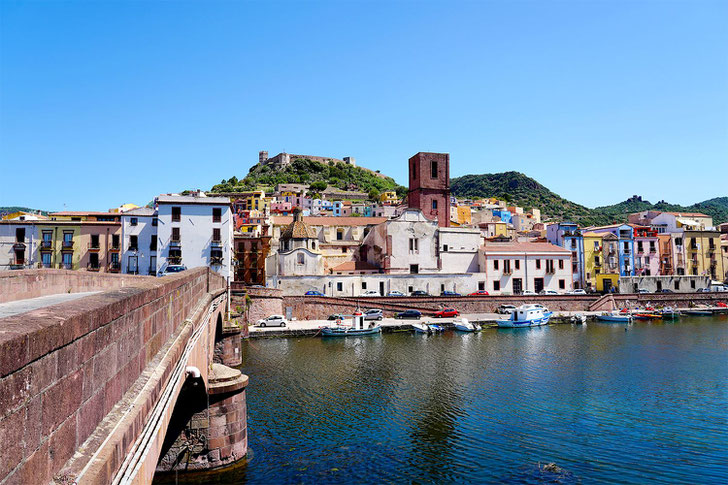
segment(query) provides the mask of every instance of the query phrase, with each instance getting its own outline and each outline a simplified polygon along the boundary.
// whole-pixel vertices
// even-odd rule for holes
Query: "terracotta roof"
[[[302,220],[310,226],[355,226],[376,225],[389,220],[385,217],[353,217],[313,216],[305,216]],[[293,220],[293,216],[271,216],[273,225],[289,225]]]
[[[707,215],[702,213],[686,212],[665,212],[668,214],[680,217],[711,217]]]
[[[492,251],[493,252],[547,252],[564,253],[571,254],[570,250],[545,242],[488,242],[480,248],[486,252]]]
[[[351,271],[378,271],[379,268],[365,261],[347,261],[329,269],[332,271],[338,272]]]
[[[96,211],[63,211],[61,212],[56,212],[48,214],[51,216],[109,216],[120,217],[123,213],[116,213]]]

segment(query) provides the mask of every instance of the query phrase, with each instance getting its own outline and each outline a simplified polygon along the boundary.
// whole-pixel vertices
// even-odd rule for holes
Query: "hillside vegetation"
[[[406,194],[406,188],[397,184],[391,177],[383,177],[366,169],[339,162],[322,163],[308,159],[295,159],[288,166],[265,165],[257,164],[252,167],[247,175],[243,178],[232,177],[212,187],[211,192],[241,192],[263,187],[272,191],[276,184],[295,183],[310,184],[312,193],[324,191],[327,185],[346,190],[365,192],[369,194],[374,192],[379,193],[386,191],[397,191],[400,197]]]

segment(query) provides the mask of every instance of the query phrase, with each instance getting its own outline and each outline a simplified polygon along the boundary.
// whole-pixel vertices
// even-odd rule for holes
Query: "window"
[[[305,263],[304,254],[299,252],[297,255],[297,263],[298,265],[302,265]]]
[[[63,235],[63,242],[62,244],[63,248],[72,248],[73,246],[73,232],[64,232]]]
[[[431,204],[432,208],[432,210],[437,210],[438,206],[438,201],[435,199],[433,199]]]
[[[215,242],[220,242],[221,240],[221,229],[219,228],[213,228],[212,241]]]
[[[410,168],[410,178],[414,180],[417,178],[416,169],[416,162],[414,161],[412,161]]]
[[[156,251],[157,247],[157,235],[151,235],[150,242],[150,250],[152,251]]]
[[[553,273],[554,271],[554,261],[552,260],[546,260],[546,272],[549,273]]]
[[[341,248],[341,252],[344,254],[348,253],[347,252],[347,248],[346,246],[342,246]]]
[[[171,212],[171,217],[173,222],[180,222],[181,220],[181,207],[172,207]]]
[[[343,229],[337,229],[336,238],[336,240],[343,240],[343,237],[344,233]]]
[[[679,280],[675,280],[674,283],[674,288],[675,290],[679,290],[680,288]]]
[[[564,290],[565,288],[565,280],[563,279],[559,279],[559,289]]]
[[[493,284],[493,290],[496,291],[500,291],[500,282],[498,281],[494,281]]]
[[[499,259],[498,261],[497,259],[493,261],[493,264],[494,270],[498,270],[499,268]]]
[[[130,236],[130,240],[129,249],[132,250],[137,250],[138,248],[138,236],[134,235],[132,235]]]
[[[540,259],[536,259],[536,269],[541,269],[541,261]]]
[[[130,225],[133,226],[137,226],[138,224],[138,218],[134,217],[133,216],[130,220]]]
[[[643,243],[642,241],[638,241],[637,243],[638,247],[637,251],[641,253],[642,251],[643,253]]]
[[[52,238],[52,232],[50,231],[43,231],[42,236],[42,241],[45,242],[51,242]],[[118,239],[118,236],[114,236],[117,237]]]
[[[516,259],[517,260],[514,260],[515,265],[515,269],[518,270],[520,269],[520,260]]]
[[[100,246],[99,239],[99,235],[91,235],[90,238],[91,239],[90,246],[92,248],[99,248]]]
[[[410,274],[418,274],[419,272],[419,266],[416,264],[411,264],[410,267]]]
[[[362,280],[361,287],[364,290],[368,289],[367,288],[367,283],[363,281]]]
[[[438,162],[433,160],[432,162],[431,160],[431,167],[430,165],[431,171],[431,178],[436,179],[438,176]]]
[[[171,240],[175,242],[179,242],[180,240],[180,228],[176,227],[171,229],[173,230],[172,231]]]
[[[222,210],[221,208],[213,208],[212,211],[212,221],[213,223],[217,223],[221,222],[221,218]]]
[[[43,252],[41,255],[43,267],[48,268],[52,267],[51,266],[51,257],[52,253],[50,252]]]
[[[694,289],[696,288],[696,282],[693,278],[691,281],[691,288]]]
[[[337,291],[342,291],[343,289],[343,283],[341,282],[337,282]]]
[[[116,234],[112,235],[112,248],[117,249],[119,248],[120,240],[120,236]]]
[[[25,228],[16,228],[16,242],[21,243],[25,242]]]
[[[594,241],[594,250],[598,251],[600,246],[598,241]]]
[[[410,254],[414,253],[418,253],[418,239],[416,238],[410,238],[409,241],[409,250]]]
[[[506,260],[508,259],[504,260],[504,273],[507,274],[511,273],[511,267],[510,260]]]
[[[478,290],[485,290],[485,281],[479,281],[478,284]]]
[[[443,252],[448,252],[448,246],[449,245],[445,244],[443,246]]]
[[[158,218],[154,217],[152,220],[152,226],[156,227],[157,225],[158,227]]]
[[[595,266],[600,266],[601,264],[600,258],[595,256],[594,261]]]
[[[559,260],[558,263],[558,268],[561,270],[565,269],[564,268],[564,260]]]

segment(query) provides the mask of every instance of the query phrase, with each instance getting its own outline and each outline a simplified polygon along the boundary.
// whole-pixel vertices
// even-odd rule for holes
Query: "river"
[[[249,444],[249,462],[230,470],[196,477],[190,481],[217,483],[543,483],[557,480],[561,483],[728,483],[728,315],[712,317],[683,318],[675,323],[559,325],[529,329],[488,329],[474,335],[452,332],[431,336],[398,333],[347,339],[297,338],[244,341],[242,371],[251,377],[247,393]]]

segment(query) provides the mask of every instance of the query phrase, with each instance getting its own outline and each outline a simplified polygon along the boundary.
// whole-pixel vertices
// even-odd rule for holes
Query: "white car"
[[[539,293],[542,295],[558,295],[558,292],[554,290],[550,289],[544,289]]]
[[[569,291],[568,290],[567,294],[574,295],[585,295],[588,293],[583,289],[574,289]]]
[[[522,293],[523,296],[537,296],[537,295],[534,291],[528,290],[524,290]]]
[[[263,327],[272,326],[276,326],[285,327],[287,323],[283,315],[272,315],[268,317],[257,321],[256,326]]]
[[[375,290],[369,290],[362,292],[360,296],[366,296],[370,297],[374,296],[378,297],[381,296],[379,292]]]
[[[389,297],[401,297],[406,296],[405,294],[399,291],[395,290],[391,291],[386,295]]]

